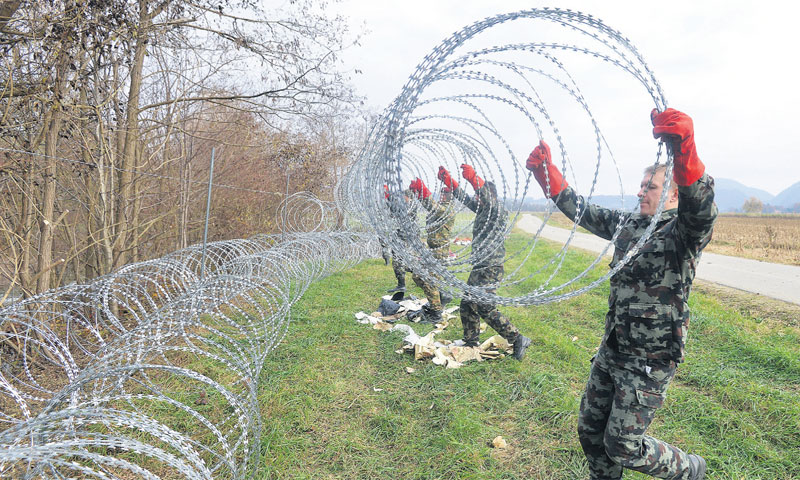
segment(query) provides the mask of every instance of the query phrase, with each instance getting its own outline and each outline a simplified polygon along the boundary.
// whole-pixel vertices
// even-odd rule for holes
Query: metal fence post
[[[210,209],[214,168],[215,154],[215,148],[212,147],[210,168],[209,177],[207,199],[207,203],[203,241],[201,263],[201,268],[200,279],[204,278],[205,269],[206,249]]]

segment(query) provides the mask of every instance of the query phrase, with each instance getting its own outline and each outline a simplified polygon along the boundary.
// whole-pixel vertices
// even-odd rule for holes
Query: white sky
[[[464,0],[343,0],[332,8],[349,16],[353,25],[364,23],[368,31],[359,45],[344,54],[346,64],[364,72],[353,77],[356,87],[379,112],[398,94],[418,63],[446,37],[465,26],[487,17],[519,10],[546,7],[569,8],[593,15],[628,37],[644,58],[663,88],[670,106],[689,113],[694,120],[698,152],[711,175],[733,179],[775,194],[800,180],[800,143],[797,138],[800,120],[800,3],[772,0],[763,1],[719,0],[681,0],[662,2],[619,0],[562,0],[557,2]],[[625,194],[635,194],[639,179],[623,176]],[[611,139],[625,138],[625,132],[614,132],[612,126],[600,128]],[[613,186],[599,193],[619,193]],[[641,115],[646,124],[649,107]],[[644,159],[642,168],[653,160]]]

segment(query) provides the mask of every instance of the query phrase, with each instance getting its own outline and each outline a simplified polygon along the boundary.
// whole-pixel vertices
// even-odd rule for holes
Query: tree
[[[256,151],[291,119],[328,116],[353,99],[345,74],[340,71],[336,56],[347,44],[345,19],[327,16],[314,0],[296,0],[270,10],[261,3],[224,0],[211,4],[174,0],[52,0],[2,0],[0,6],[0,168],[0,272],[30,297],[67,280],[82,280],[111,271],[124,263],[158,255],[196,240],[196,205],[203,202],[211,147],[229,157],[219,167],[223,181],[225,167],[238,174],[230,177],[240,181],[243,166],[257,165]],[[261,154],[275,158],[278,150],[297,153],[305,166],[316,138],[297,140],[293,134],[285,138],[299,148],[282,147]],[[301,188],[303,178],[292,171],[292,183]],[[327,155],[318,161],[341,161]]]
[[[762,213],[764,206],[762,201],[755,197],[751,197],[745,201],[742,207],[742,209],[745,213],[754,214]]]

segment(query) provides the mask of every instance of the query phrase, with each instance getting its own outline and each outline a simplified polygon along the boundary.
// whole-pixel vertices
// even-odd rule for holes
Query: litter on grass
[[[423,336],[418,335],[409,323],[401,323],[409,312],[414,312],[420,309],[427,303],[427,299],[417,299],[412,297],[398,302],[399,306],[395,313],[384,316],[379,310],[366,315],[363,311],[355,314],[355,318],[359,323],[372,325],[374,329],[382,331],[397,331],[405,334],[402,348],[395,351],[400,354],[412,354],[417,361],[430,361],[435,364],[450,368],[459,368],[465,363],[471,361],[480,361],[501,358],[513,351],[513,347],[501,336],[497,335],[491,337],[478,346],[466,346],[462,340],[445,340],[437,341],[435,337],[449,326],[449,319],[454,318],[453,312],[457,310],[458,306],[448,308],[443,311],[441,322],[435,324],[433,330]],[[482,333],[488,328],[486,324],[482,322],[480,328]],[[412,322],[418,323],[420,316],[416,316]],[[386,296],[381,300],[387,300],[391,298]],[[386,302],[382,302],[381,306],[386,307]]]

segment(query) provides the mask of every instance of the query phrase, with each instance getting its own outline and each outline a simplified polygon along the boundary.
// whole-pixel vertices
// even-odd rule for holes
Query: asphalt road
[[[703,252],[696,274],[696,278],[726,286],[800,305],[800,267],[766,262]],[[576,232],[570,244],[576,247],[598,253],[608,246],[609,242],[593,235]],[[535,234],[541,226],[542,220],[532,214],[522,214],[516,226],[529,233]],[[569,230],[546,225],[542,233],[543,237],[563,244],[569,236]],[[613,251],[610,247],[606,255],[610,255]]]

